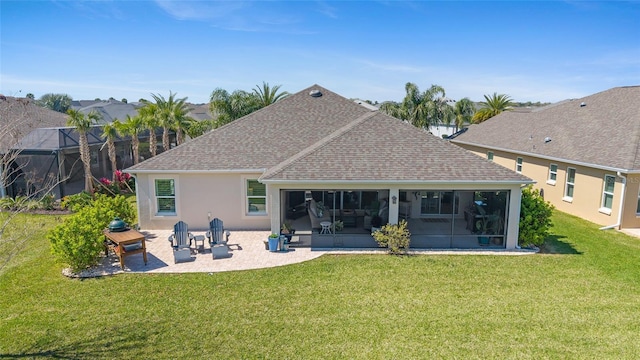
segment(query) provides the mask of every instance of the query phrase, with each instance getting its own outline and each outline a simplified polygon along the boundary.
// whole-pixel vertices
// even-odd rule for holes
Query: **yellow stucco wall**
[[[618,221],[619,210],[624,181],[613,172],[528,156],[520,155],[502,151],[491,150],[469,145],[457,144],[481,157],[487,158],[487,151],[492,151],[494,155],[493,161],[507,168],[516,170],[516,157],[523,158],[522,174],[529,177],[537,182],[533,187],[543,190],[544,198],[552,203],[558,210],[575,215],[603,226],[615,225]],[[631,228],[640,227],[640,218],[636,213],[640,176],[632,175],[627,178],[622,221],[622,227]],[[601,210],[605,175],[615,176],[616,180],[614,190],[613,204],[609,214]],[[567,168],[576,168],[574,192],[572,201],[564,197],[565,191]],[[558,165],[555,185],[549,180],[549,173],[550,164]]]

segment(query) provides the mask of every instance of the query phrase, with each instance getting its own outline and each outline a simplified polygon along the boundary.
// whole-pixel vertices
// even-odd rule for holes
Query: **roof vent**
[[[581,102],[580,107],[585,107],[586,105],[586,103],[585,102]]]
[[[321,97],[322,95],[321,91],[316,89],[312,90],[311,90],[309,94],[312,97]]]
[[[549,137],[545,137],[544,142],[547,143],[551,142],[551,138]]]

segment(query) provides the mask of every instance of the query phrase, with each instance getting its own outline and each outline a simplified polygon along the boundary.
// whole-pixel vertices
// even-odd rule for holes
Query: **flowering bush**
[[[114,182],[104,177],[100,179],[100,183],[94,190],[94,192],[105,194],[117,195],[122,192],[133,191],[134,181],[130,174],[122,172],[121,170],[116,170],[114,173]]]
[[[131,177],[129,173],[125,173],[120,170],[116,170],[114,174],[116,179],[115,181],[119,183],[121,185],[128,184],[131,179]]]

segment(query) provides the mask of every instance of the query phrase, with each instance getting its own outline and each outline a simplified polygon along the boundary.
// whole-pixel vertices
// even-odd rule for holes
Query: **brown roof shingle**
[[[614,88],[582,98],[561,102],[527,113],[505,112],[478,125],[473,125],[464,133],[451,141],[455,143],[476,145],[484,147],[564,160],[623,170],[640,170],[640,85]]]

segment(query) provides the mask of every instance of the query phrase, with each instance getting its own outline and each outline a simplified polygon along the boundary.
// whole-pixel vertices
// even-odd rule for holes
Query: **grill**
[[[124,221],[117,217],[115,217],[114,220],[109,223],[108,227],[110,232],[120,232],[128,230],[126,223]]]

